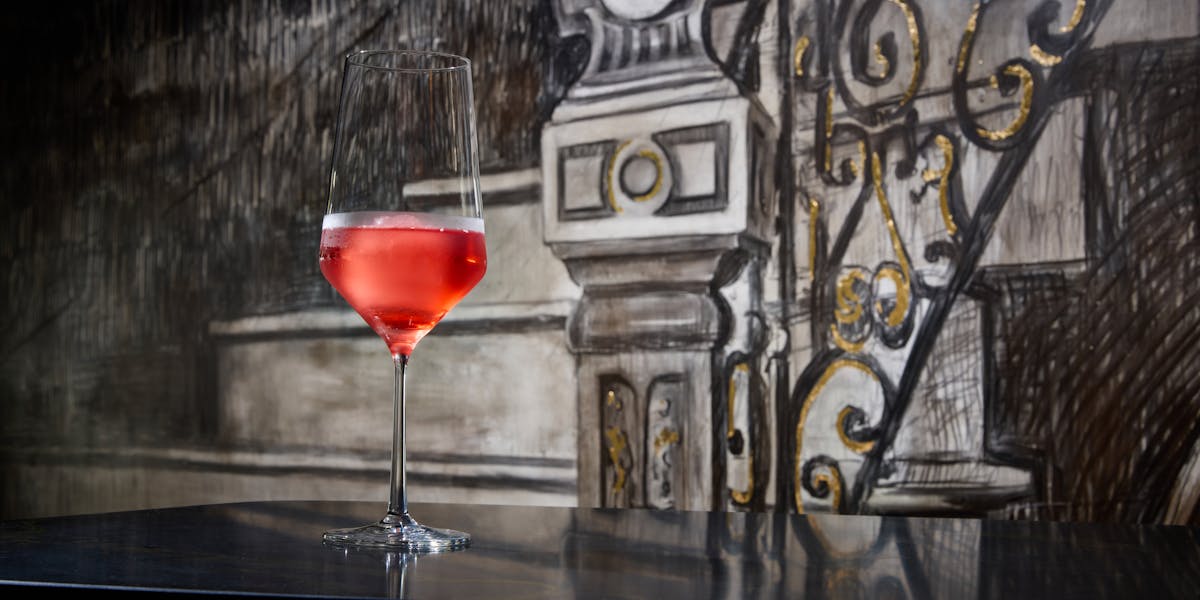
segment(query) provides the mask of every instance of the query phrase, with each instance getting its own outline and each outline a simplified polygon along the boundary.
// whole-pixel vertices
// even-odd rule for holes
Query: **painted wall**
[[[3,21],[9,82],[0,91],[4,130],[0,243],[8,289],[0,306],[0,517],[250,499],[386,497],[390,373],[383,347],[320,279],[315,258],[342,56],[358,48],[408,46],[464,53],[475,60],[490,271],[482,284],[419,349],[411,374],[411,480],[414,500],[704,508],[972,514],[1002,517],[1197,523],[1200,492],[1200,315],[1196,306],[1199,117],[1200,12],[1192,1],[1166,2],[1150,12],[1129,1],[947,3],[916,1],[625,2],[617,0],[507,0],[501,3],[156,3],[24,8]]]

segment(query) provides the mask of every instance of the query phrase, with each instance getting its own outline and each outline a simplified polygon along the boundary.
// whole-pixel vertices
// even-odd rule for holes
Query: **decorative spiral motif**
[[[841,512],[845,483],[836,460],[824,455],[819,455],[805,462],[802,469],[801,482],[804,490],[811,496],[821,499],[829,498],[834,512]],[[796,504],[800,504],[798,499]]]
[[[926,169],[922,174],[923,180],[927,183],[937,185],[940,212],[948,235],[952,237],[956,236],[958,232],[958,226],[951,203],[950,194],[951,177],[956,173],[956,149],[954,143],[949,136],[937,132],[932,139],[942,155],[942,167],[938,169]]]
[[[803,513],[802,497],[826,499],[837,511],[855,511],[887,468],[883,463],[912,397],[912,380],[919,372],[889,363],[886,372],[874,356],[885,348],[906,349],[903,367],[924,364],[955,300],[969,281],[1029,151],[1043,132],[1053,105],[1075,92],[1072,67],[1113,0],[1064,0],[1070,12],[1055,0],[1042,1],[1026,19],[1030,47],[1028,53],[972,70],[978,32],[997,1],[979,0],[973,7],[954,56],[929,57],[922,14],[915,0],[817,0],[795,30],[804,34],[792,50],[796,89],[815,95],[814,168],[824,186],[861,186],[851,208],[837,213],[842,222],[819,221],[823,205],[809,201],[809,254],[817,318],[831,319],[826,341],[793,388],[792,403],[800,406],[791,472],[795,509]],[[901,179],[920,176],[909,196],[916,204],[928,190],[935,190],[945,234],[922,241],[925,261],[917,273],[892,211],[884,175]],[[951,98],[958,132],[952,133],[937,124],[923,123],[913,104],[923,83],[926,64],[952,59]],[[837,371],[846,367],[862,370],[878,382],[885,398],[881,415],[848,405],[821,390]],[[872,198],[877,201],[894,254],[873,268],[847,264]],[[1005,153],[982,194],[968,208],[961,181],[964,140],[982,149]],[[805,424],[820,397],[815,416],[823,430],[815,439],[827,444],[803,454]],[[902,18],[908,32],[879,30],[884,10]],[[835,414],[839,444],[829,444],[828,427]],[[839,391],[862,388],[865,381],[838,381]],[[853,95],[867,89],[877,102],[865,104]],[[905,384],[901,398],[888,373]],[[943,261],[940,272],[930,264]],[[920,312],[920,332],[914,334]],[[917,169],[923,159],[929,168]]]
[[[855,406],[843,407],[837,416],[837,434],[844,446],[859,455],[870,452],[881,433],[878,424],[885,423],[891,413],[890,407],[895,397],[895,388],[870,357],[852,359],[834,356],[831,360],[811,364],[798,382],[797,393],[791,400],[800,404],[800,413],[795,432],[793,499],[797,512],[804,512],[802,491],[816,498],[830,498],[837,511],[849,497],[852,507],[857,490],[847,490],[836,460],[824,453],[803,461],[805,434],[810,412],[830,380],[840,371],[847,369],[858,372],[870,379],[882,395],[883,408],[876,425],[868,425],[867,412]],[[827,401],[837,395],[825,397]]]
[[[866,413],[858,407],[852,405],[845,407],[839,412],[837,420],[837,431],[840,441],[849,449],[858,454],[864,454],[874,447],[875,441],[863,433],[866,422]]]
[[[969,18],[961,40],[952,85],[952,97],[957,118],[963,134],[976,145],[995,151],[1004,150],[1017,146],[1026,140],[1028,131],[1025,126],[1030,120],[1033,112],[1042,108],[1043,103],[1039,101],[1043,86],[1039,69],[1030,61],[1019,58],[1010,59],[997,67],[989,79],[990,86],[1005,96],[1016,96],[1017,103],[1016,112],[1005,127],[995,129],[987,127],[977,121],[969,106],[968,93],[970,85],[970,64],[979,25],[985,14],[989,4],[981,3],[975,5]],[[1036,15],[1030,17],[1030,24],[1034,21]]]
[[[903,15],[912,58],[909,76],[896,100],[868,105],[861,103],[853,94],[844,75],[836,44],[832,64],[837,91],[852,116],[869,127],[889,122],[905,114],[911,106],[923,80],[928,53],[923,20],[919,6],[908,0],[886,0]],[[856,14],[850,26],[848,39],[851,74],[854,80],[871,87],[882,87],[895,79],[901,65],[895,32],[885,32],[873,44],[870,39],[871,25],[877,21],[885,0],[866,0]],[[834,31],[841,33],[845,28],[852,2],[844,2],[839,9]],[[872,73],[872,62],[882,70],[878,73]]]
[[[1090,3],[1086,0],[1075,0],[1074,7],[1067,23],[1058,28],[1057,32],[1051,31],[1051,27],[1058,19],[1061,7],[1060,2],[1048,1],[1043,3],[1031,13],[1027,20],[1029,38],[1031,39],[1030,54],[1036,62],[1047,67],[1054,66],[1062,62],[1064,55],[1080,42],[1081,33],[1085,30],[1079,27],[1089,13],[1093,12],[1097,2]]]
[[[879,338],[887,346],[893,348],[903,347],[912,331],[914,320],[913,316],[915,311],[912,288],[907,277],[898,263],[884,262],[877,269],[872,280],[873,318],[877,326]]]
[[[1004,76],[1015,77],[1019,80],[1020,92],[1019,106],[1017,113],[1006,127],[998,130],[991,130],[981,127],[977,127],[977,133],[988,140],[999,141],[1010,138],[1023,128],[1032,110],[1034,91],[1033,72],[1020,61],[1014,61],[1006,65],[1002,72]],[[1001,90],[1000,80],[994,74],[989,80],[991,88]]]
[[[837,281],[835,289],[835,304],[834,321],[831,325],[831,336],[836,346],[847,352],[855,353],[862,350],[872,332],[872,319],[868,309],[872,293],[866,270],[856,267],[849,267]]]

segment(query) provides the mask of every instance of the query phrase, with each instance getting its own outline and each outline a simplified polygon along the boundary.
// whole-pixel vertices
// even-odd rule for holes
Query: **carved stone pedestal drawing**
[[[728,360],[732,353],[747,357],[762,320],[752,318],[761,301],[761,265],[767,261],[775,207],[768,177],[774,127],[754,99],[745,97],[712,60],[700,35],[701,2],[665,3],[658,14],[632,15],[622,2],[561,2],[557,7],[564,32],[585,32],[592,40],[592,60],[542,133],[544,240],[565,263],[584,294],[568,322],[570,347],[578,355],[579,449],[579,505],[706,509],[722,505],[726,485],[725,443],[735,439],[739,456],[746,447],[766,447],[767,439],[750,440],[749,411],[729,408],[729,397],[750,399],[749,357],[740,370]],[[747,471],[738,486],[753,489],[753,476]],[[731,380],[730,368],[743,375]]]

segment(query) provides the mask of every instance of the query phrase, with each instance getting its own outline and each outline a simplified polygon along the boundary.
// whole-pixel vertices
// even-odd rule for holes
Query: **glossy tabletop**
[[[427,524],[468,530],[475,538],[471,548],[455,553],[413,556],[377,550],[350,550],[322,544],[321,534],[325,529],[363,524],[379,516],[380,503],[334,502],[257,502],[0,522],[0,585],[93,587],[138,590],[325,597],[498,598],[1016,598],[1196,598],[1200,592],[1200,530],[1179,527],[1075,524],[890,517],[682,512],[459,505],[414,505],[413,514]]]

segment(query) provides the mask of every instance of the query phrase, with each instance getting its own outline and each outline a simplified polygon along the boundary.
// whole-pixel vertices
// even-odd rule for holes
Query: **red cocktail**
[[[320,267],[327,280],[387,344],[393,356],[409,357],[415,346],[482,278],[486,269],[486,252],[482,219],[426,213],[396,212],[329,213],[324,219],[320,250]]]
[[[323,541],[338,546],[374,546],[402,552],[433,552],[460,549],[470,544],[470,533],[422,525],[409,514],[406,483],[405,382],[409,359],[419,341],[480,281],[487,269],[472,94],[470,60],[433,51],[358,51],[345,59],[329,179],[328,202],[319,249],[320,268],[326,279],[387,344],[394,362],[393,438],[387,513],[375,524],[324,531]],[[469,356],[449,356],[441,359],[469,361]],[[439,190],[422,198],[421,188]]]

